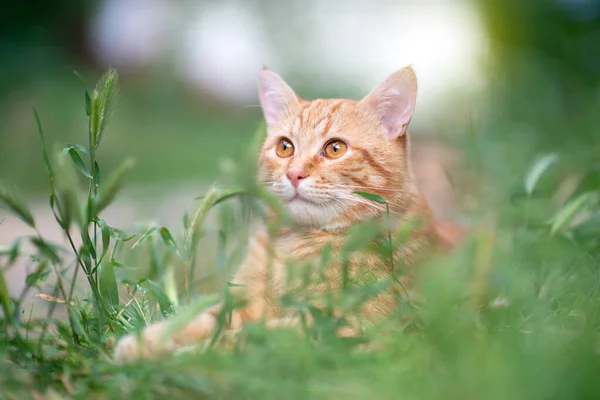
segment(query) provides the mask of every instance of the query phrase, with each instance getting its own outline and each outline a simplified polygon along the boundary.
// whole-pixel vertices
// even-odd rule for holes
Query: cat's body
[[[247,255],[232,282],[242,285],[233,289],[248,302],[234,312],[228,327],[238,328],[246,321],[266,320],[268,325],[276,326],[294,319],[278,303],[279,297],[295,283],[289,279],[289,263],[317,261],[326,247],[331,246],[333,254],[338,254],[349,228],[361,220],[388,217],[385,205],[359,196],[356,191],[368,192],[384,198],[389,206],[394,232],[406,221],[418,218],[423,222],[410,236],[404,246],[395,250],[394,257],[406,267],[403,279],[407,283],[411,267],[424,248],[433,243],[435,234],[429,209],[412,176],[409,163],[409,146],[406,131],[416,101],[416,78],[410,68],[405,68],[392,75],[369,95],[360,101],[338,99],[307,101],[300,99],[278,75],[266,69],[262,71],[259,85],[261,102],[267,123],[267,135],[261,151],[258,172],[258,180],[280,198],[287,207],[294,223],[293,227],[280,229],[270,238],[265,231],[258,231],[252,238]],[[205,339],[216,325],[217,306],[203,313],[165,342],[158,340],[167,323],[161,322],[145,329],[141,343],[132,336],[121,339],[116,350],[116,358],[120,360],[151,356],[184,344],[194,343]],[[377,255],[359,254],[351,256],[348,268],[351,275],[360,267],[380,277],[390,276],[390,260]],[[399,299],[393,291],[379,296],[365,305],[362,310],[366,318],[377,318],[389,312]],[[308,287],[315,292],[339,289],[342,284],[339,258],[334,257],[325,271],[325,279]]]

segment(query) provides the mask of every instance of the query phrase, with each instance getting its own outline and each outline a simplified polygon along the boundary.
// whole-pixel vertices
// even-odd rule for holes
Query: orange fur
[[[411,267],[423,249],[433,242],[440,231],[434,224],[424,197],[419,193],[410,169],[408,136],[406,132],[416,93],[416,79],[411,69],[404,69],[393,75],[363,100],[325,99],[310,101],[301,99],[275,74],[267,70],[262,71],[260,93],[269,129],[261,151],[258,172],[258,180],[286,203],[294,223],[293,228],[282,228],[271,238],[262,230],[254,235],[247,254],[233,281],[244,286],[234,288],[235,294],[248,300],[243,307],[233,312],[230,328],[238,328],[246,321],[268,320],[268,325],[281,326],[280,321],[293,319],[276,301],[289,287],[289,262],[318,260],[325,246],[331,245],[334,253],[342,247],[348,228],[367,218],[379,219],[386,215],[385,207],[354,194],[356,190],[373,193],[387,200],[395,229],[411,218],[421,218],[424,224],[413,232],[405,246],[396,250],[395,257]],[[163,323],[147,327],[140,343],[130,337],[123,339],[116,348],[116,359],[123,360],[171,351],[173,347],[197,342],[207,337],[216,324],[217,306],[200,315],[166,344],[157,344],[156,335],[165,328]],[[350,258],[350,273],[356,273],[359,265],[381,276],[388,276],[390,272],[389,262],[376,255],[360,254]],[[379,296],[365,305],[362,310],[365,316],[377,318],[389,311],[398,300],[399,295],[387,293]],[[341,288],[340,263],[334,259],[325,272],[325,280],[310,286],[311,291],[321,292]],[[333,138],[347,144],[347,152],[337,159],[327,158],[321,149]],[[281,138],[286,138],[294,147],[294,155],[283,159],[275,150]],[[290,171],[295,171],[303,178],[296,188],[287,177]],[[410,267],[402,279],[406,285],[410,282]]]

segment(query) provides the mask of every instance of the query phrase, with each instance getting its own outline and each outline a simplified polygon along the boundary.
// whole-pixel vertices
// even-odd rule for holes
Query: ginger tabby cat
[[[348,229],[361,220],[386,217],[386,207],[353,193],[358,190],[377,194],[387,200],[395,229],[411,218],[419,217],[424,223],[412,233],[407,243],[394,256],[410,268],[424,248],[442,236],[437,232],[424,197],[420,194],[410,169],[407,130],[415,105],[417,89],[416,78],[411,68],[407,67],[394,73],[362,100],[324,99],[309,101],[299,98],[280,76],[265,68],[260,74],[259,85],[260,100],[267,125],[267,135],[261,151],[258,172],[258,180],[284,202],[295,225],[281,230],[271,239],[262,230],[253,236],[248,252],[233,281],[244,286],[235,288],[247,301],[243,308],[234,310],[228,328],[237,329],[246,321],[266,320],[267,326],[281,326],[296,320],[276,303],[286,286],[287,262],[318,259],[327,244],[339,250]],[[215,306],[200,314],[181,330],[165,341],[159,340],[168,322],[159,322],[146,328],[139,339],[131,335],[123,338],[116,347],[115,358],[120,361],[151,357],[170,352],[178,347],[200,342],[207,338],[215,327],[220,306]],[[400,297],[398,293],[379,296],[365,305],[362,310],[367,318],[376,318],[391,310]],[[383,277],[390,274],[389,260],[373,255],[351,257],[349,269],[353,270],[360,264]],[[311,289],[320,292],[341,287],[339,263],[334,262],[326,270],[326,283],[313,285]],[[352,330],[340,334],[355,334]]]

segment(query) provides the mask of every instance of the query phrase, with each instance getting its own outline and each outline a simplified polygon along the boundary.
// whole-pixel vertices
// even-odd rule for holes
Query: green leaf
[[[526,175],[524,184],[525,190],[528,195],[532,194],[540,178],[545,171],[552,165],[558,161],[558,157],[555,153],[551,153],[541,157],[534,163]]]
[[[71,148],[79,152],[81,152],[85,154],[90,155],[91,153],[90,149],[86,146],[85,146],[78,144],[69,144],[68,143],[67,148]]]
[[[75,149],[67,147],[63,150],[67,153],[68,153],[74,163],[82,174],[86,177],[90,179],[92,178],[92,177],[87,167]]]
[[[101,294],[103,299],[108,306],[112,310],[117,308],[119,304],[119,300],[118,289],[115,275],[114,270],[114,265],[110,262],[103,263],[98,267],[99,273],[99,290]]]
[[[137,235],[135,234],[129,233],[119,229],[110,227],[110,236],[119,242],[126,242],[131,240]]]
[[[158,226],[154,226],[150,228],[132,245],[132,249],[136,248],[137,246],[143,242],[155,232],[159,230],[162,227]]]
[[[366,199],[382,204],[387,204],[387,200],[380,196],[375,194],[366,192],[358,191],[354,191],[354,193]]]
[[[0,183],[0,205],[4,204],[7,208],[15,214],[24,222],[30,227],[35,228],[35,224],[34,219],[30,211],[23,200],[22,200]]]
[[[179,251],[177,247],[177,245],[170,232],[167,228],[163,227],[159,228],[159,232],[163,241],[180,259],[184,260]]]
[[[173,306],[171,302],[168,297],[160,286],[155,282],[151,280],[147,279],[143,279],[137,284],[146,289],[154,296],[158,303],[160,307],[161,313],[165,316],[170,315],[173,311]]]
[[[111,229],[106,223],[103,219],[99,218],[98,217],[97,222],[100,227],[102,235],[102,252],[99,260],[103,260],[105,256],[109,249],[110,244],[111,230]]]
[[[81,231],[81,237],[84,245],[91,257],[95,260],[97,259],[97,254],[96,249],[90,237],[86,226]]]

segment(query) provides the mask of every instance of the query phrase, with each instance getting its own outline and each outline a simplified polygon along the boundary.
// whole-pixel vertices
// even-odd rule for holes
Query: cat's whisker
[[[369,189],[381,191],[394,192],[401,192],[404,190],[402,189],[392,189],[379,187],[369,186],[350,185],[330,184],[333,186],[337,188],[359,189]]]
[[[339,200],[344,200],[351,201],[363,204],[368,206],[379,211],[383,211],[385,208],[381,205],[377,203],[371,202],[368,200],[358,196],[349,194],[347,193],[334,193],[335,198]]]

